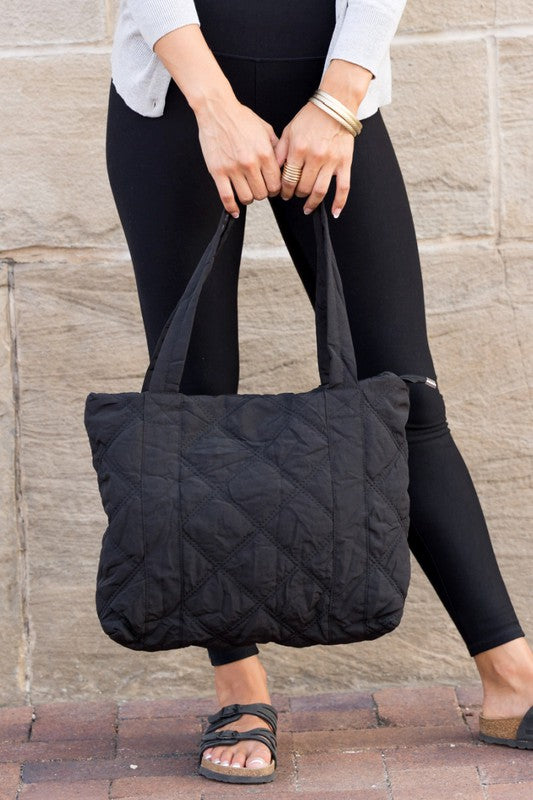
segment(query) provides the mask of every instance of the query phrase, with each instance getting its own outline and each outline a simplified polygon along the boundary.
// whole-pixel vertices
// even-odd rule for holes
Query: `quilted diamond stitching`
[[[382,426],[387,432],[391,440],[398,451],[407,462],[408,455],[406,451],[399,445],[389,426],[376,410],[370,402],[364,392],[364,389],[357,393],[359,394],[362,400],[373,415],[378,419]],[[345,407],[352,411],[352,406],[346,401],[341,400],[338,396],[335,396],[335,400],[341,407]],[[330,396],[334,396],[332,392]]]
[[[282,624],[285,627],[294,635],[298,634],[289,624],[286,620],[279,618],[273,610],[265,605],[273,595],[276,594],[280,587],[294,576],[300,565],[295,564],[294,567],[283,580],[277,583],[271,594],[261,600],[251,591],[245,587],[232,575],[223,570],[215,569],[216,572],[223,572],[235,585],[240,591],[250,599],[255,601],[255,605],[247,612],[240,617],[241,622],[245,620],[252,614],[256,613],[258,609],[262,607],[278,624]],[[220,639],[225,638],[227,632],[233,627],[233,623],[229,623],[227,627],[215,635],[205,624],[196,617],[204,629],[216,638]],[[213,566],[215,566],[211,560],[203,551],[196,542],[187,535],[185,537],[191,546],[198,552]],[[193,595],[192,591],[186,599]],[[231,644],[230,640],[226,640]]]
[[[305,562],[298,561],[290,551],[286,552],[284,547],[280,543],[275,541],[270,533],[263,527],[278,513],[278,507],[275,508],[270,516],[262,524],[258,521],[253,519],[248,512],[233,501],[229,500],[234,506],[237,512],[244,516],[254,529],[253,534],[255,536],[259,530],[267,538],[282,552],[304,571],[308,576],[320,584],[320,579],[310,570],[303,568],[306,567]],[[182,460],[191,471],[204,482],[209,485],[209,481],[182,455]],[[231,554],[233,556],[238,552],[244,544],[248,543],[249,535],[247,534],[245,541],[239,543],[236,547],[232,549]],[[309,476],[309,481],[313,477],[315,472],[322,468],[326,460],[324,458],[316,467]],[[298,489],[284,502],[288,503],[292,498],[298,494],[300,490]],[[203,584],[199,584],[186,597],[192,596],[197,589]],[[222,494],[222,490],[218,487],[214,487],[219,494]],[[224,499],[229,499],[223,495]]]
[[[391,575],[388,570],[386,570],[380,562],[376,560],[372,554],[369,554],[369,559],[374,565],[386,578],[389,582],[395,589],[398,594],[403,598],[404,596],[402,592],[397,583]]]
[[[112,524],[115,518],[124,505],[129,501],[135,496],[138,496],[139,492],[137,487],[133,487],[129,492],[125,494],[119,502],[118,505],[110,509],[108,513],[108,520],[109,524]]]
[[[208,433],[212,425],[212,421],[210,420],[206,427],[201,432],[194,435],[194,438],[190,439],[185,438],[182,442],[182,449],[188,449],[197,443],[201,437]],[[226,413],[220,418],[221,422],[228,416],[238,411],[242,408],[252,399],[253,395],[245,395],[243,402],[234,407],[230,407]],[[156,398],[152,395],[151,395],[152,402]],[[161,404],[157,403],[158,407],[161,408]],[[164,412],[167,417],[169,416]]]
[[[374,489],[387,504],[396,516],[400,525],[404,528],[406,523],[404,519],[401,516],[397,508],[387,495],[383,493],[378,485],[369,477],[367,472],[367,480],[370,486]]]
[[[237,442],[255,458],[262,461],[266,464],[271,467],[285,480],[293,486],[297,486],[331,519],[332,515],[328,508],[327,508],[305,488],[305,485],[297,481],[284,470],[280,469],[279,465],[275,461],[271,460],[264,456],[264,450],[271,446],[274,441],[285,431],[288,424],[282,429],[274,439],[268,441],[263,447],[256,450],[252,447],[248,445],[246,441],[235,436],[223,428],[214,419],[212,427],[218,427],[220,431],[233,441]],[[240,471],[232,477],[236,477],[248,469],[250,469],[250,462],[246,462]],[[301,419],[298,414],[291,414],[290,409],[285,408],[288,420],[295,416]]]
[[[108,600],[106,602],[100,611],[100,615],[104,616],[107,611],[110,607],[117,595],[122,591],[132,582],[134,578],[142,567],[144,563],[144,559],[138,563],[132,571],[119,585]],[[112,539],[111,542],[114,543]]]
[[[309,406],[310,400],[308,399],[298,408],[286,405],[283,401],[284,394],[274,395],[253,395],[250,397],[261,397],[262,401],[269,402],[277,407],[282,409],[287,413],[300,418],[326,441],[327,437],[326,431],[320,428],[313,422],[303,415],[303,410]],[[306,397],[312,392],[292,395],[296,402],[301,402],[302,395]],[[228,414],[225,419],[232,415]]]
[[[112,467],[114,471],[113,473],[119,476],[129,487],[135,491],[140,492],[140,484],[136,484],[132,481],[130,477],[124,473],[121,466],[108,452],[105,457],[106,462]]]
[[[113,443],[120,435],[137,421],[142,422],[142,416],[136,413],[136,409],[134,408],[132,400],[128,397],[126,397],[126,403],[125,408],[132,416],[132,418],[126,420],[112,436],[102,449],[95,460],[95,467],[97,468]]]
[[[248,449],[253,457],[261,458],[261,451],[272,445],[286,430],[291,419],[290,409],[287,409],[283,404],[283,408],[287,413],[287,423],[278,433],[276,437],[267,441],[263,447],[255,450],[249,446]],[[203,498],[201,502],[193,509],[183,521],[183,525],[190,520],[205,503],[211,500],[213,496],[213,491],[210,494]],[[238,441],[241,445],[246,446],[246,442],[234,436],[232,432],[228,431],[220,426],[214,418],[211,428],[218,424],[220,430],[225,436],[233,441]],[[263,457],[263,462],[277,469],[280,475],[294,486],[294,482],[290,476],[288,477],[279,470],[276,463],[269,460]],[[298,484],[306,493],[310,497],[322,508],[327,515],[331,518],[331,513],[321,503],[308,492],[302,484]],[[244,472],[250,469],[250,461],[247,461],[238,472],[234,473],[233,478],[237,477]],[[224,416],[225,420],[229,415],[228,414]]]

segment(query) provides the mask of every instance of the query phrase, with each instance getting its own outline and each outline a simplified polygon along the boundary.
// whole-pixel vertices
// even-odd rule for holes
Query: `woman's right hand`
[[[201,109],[195,111],[199,132],[199,140],[207,167],[216,184],[224,208],[235,217],[239,217],[239,208],[235,199],[234,190],[242,204],[251,204],[254,199],[261,200],[279,193],[281,189],[281,166],[278,162],[274,149],[279,140],[272,126],[253,111],[233,97],[213,97],[203,103]]]

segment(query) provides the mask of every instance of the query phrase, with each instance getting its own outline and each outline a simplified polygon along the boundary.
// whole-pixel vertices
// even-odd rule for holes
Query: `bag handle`
[[[312,213],[316,245],[317,260],[315,314],[318,366],[321,385],[354,387],[358,382],[355,356],[341,281],[330,237],[327,215],[323,201]],[[142,391],[161,392],[179,392],[200,292],[213,266],[215,259],[228,237],[234,218],[224,209],[214,234],[190,279],[185,290],[162,330],[144,380]]]

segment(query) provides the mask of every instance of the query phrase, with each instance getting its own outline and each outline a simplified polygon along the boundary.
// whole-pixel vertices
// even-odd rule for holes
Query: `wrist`
[[[365,96],[372,78],[372,73],[360,65],[340,59],[332,59],[320,83],[319,88],[329,93],[350,109],[353,113],[357,113],[357,109]]]
[[[237,101],[236,97],[229,81],[225,81],[189,88],[186,98],[189,105],[198,118],[205,114],[218,107],[227,105]]]

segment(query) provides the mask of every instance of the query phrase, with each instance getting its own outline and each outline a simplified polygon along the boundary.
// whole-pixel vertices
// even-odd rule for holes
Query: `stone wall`
[[[106,176],[104,134],[115,6],[102,0],[40,4],[0,0],[0,93],[2,113],[0,247],[0,609],[4,634],[0,657],[0,702],[6,704],[57,699],[211,694],[210,670],[205,652],[198,648],[162,654],[134,654],[110,642],[100,630],[93,604],[95,570],[104,521],[82,418],[87,392],[139,389],[148,359],[133,274]],[[382,107],[408,187],[421,252],[430,342],[452,432],[473,477],[507,584],[526,631],[533,633],[531,594],[531,442],[533,213],[532,209],[533,7],[528,0],[409,1],[393,44],[393,104]],[[416,564],[404,621],[396,632],[376,642],[298,651],[272,644],[260,646],[273,690],[322,691],[409,681],[470,679],[476,675],[463,643]],[[317,384],[313,316],[266,201],[249,206],[240,287],[241,391],[303,391]]]

